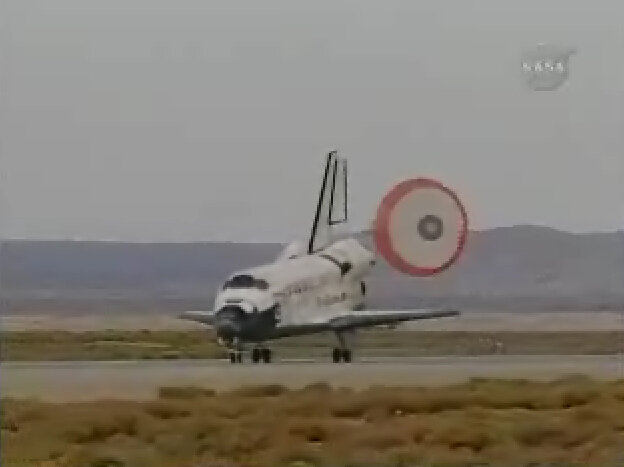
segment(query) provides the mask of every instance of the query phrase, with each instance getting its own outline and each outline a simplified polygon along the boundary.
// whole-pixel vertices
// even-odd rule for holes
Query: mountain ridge
[[[224,241],[139,243],[95,240],[18,240],[5,240],[0,251],[0,276],[2,280],[2,296],[5,313],[22,313],[48,310],[77,312],[82,310],[117,311],[130,309],[151,310],[173,310],[211,307],[214,293],[226,276],[236,270],[273,260],[285,245],[278,242],[241,243]],[[433,278],[420,279],[401,275],[381,260],[368,281],[371,307],[400,309],[430,306],[445,306],[499,310],[531,309],[566,310],[583,309],[624,310],[624,232],[573,233],[542,226],[526,225],[470,231],[466,250],[455,266]],[[369,248],[373,247],[370,235],[360,233],[357,237]]]

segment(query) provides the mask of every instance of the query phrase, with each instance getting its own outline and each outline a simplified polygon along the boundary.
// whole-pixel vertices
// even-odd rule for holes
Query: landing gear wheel
[[[342,360],[346,363],[347,363],[351,362],[352,356],[351,350],[347,349],[343,349],[342,352]]]
[[[242,363],[242,352],[238,351],[230,351],[229,354],[229,358],[231,363],[233,364],[238,363]]]
[[[334,363],[338,363],[341,361],[342,353],[340,349],[336,348],[334,348],[332,352],[332,359]]]
[[[271,350],[267,348],[263,348],[261,354],[262,352],[262,359],[264,363],[269,363],[271,362],[272,354]]]
[[[261,357],[261,349],[257,348],[254,348],[252,351],[252,361],[253,363],[257,363],[260,361]]]

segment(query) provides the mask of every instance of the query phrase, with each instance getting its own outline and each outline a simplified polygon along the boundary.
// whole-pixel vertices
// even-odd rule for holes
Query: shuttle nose
[[[241,324],[229,318],[220,318],[215,323],[215,328],[217,336],[221,337],[225,339],[230,339],[239,335],[241,330]]]

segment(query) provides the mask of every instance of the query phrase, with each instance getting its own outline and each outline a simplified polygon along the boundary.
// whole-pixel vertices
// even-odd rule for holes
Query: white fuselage
[[[336,151],[330,151],[327,155],[319,196],[309,235],[304,243],[296,241],[288,245],[274,262],[236,272],[229,277],[218,292],[211,312],[186,312],[181,317],[212,326],[219,343],[230,348],[230,362],[237,363],[242,361],[241,353],[245,345],[253,344],[252,361],[271,361],[271,352],[263,343],[276,339],[323,332],[333,332],[338,339],[339,345],[332,350],[332,361],[352,361],[347,337],[358,329],[407,321],[458,315],[452,310],[398,312],[379,310],[365,310],[366,286],[364,279],[375,263],[375,256],[353,238],[342,238],[348,217],[347,200],[348,193],[346,159],[339,157]]]
[[[350,310],[362,309],[365,303],[366,287],[362,280],[374,264],[374,255],[354,239],[348,238],[333,243],[320,251],[310,254],[294,254],[289,257],[279,259],[272,263],[240,271],[230,276],[223,289],[217,294],[214,309],[219,310],[228,305],[236,304],[250,312],[261,312],[277,306],[278,312],[276,317],[278,325],[293,325],[327,319],[331,315]]]

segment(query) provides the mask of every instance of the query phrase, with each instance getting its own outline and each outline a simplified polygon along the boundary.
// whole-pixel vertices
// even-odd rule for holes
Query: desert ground
[[[376,387],[360,390],[336,387],[321,383],[308,385],[299,389],[288,389],[280,385],[253,385],[225,391],[194,387],[162,387],[149,401],[105,400],[89,402],[58,403],[3,398],[1,402],[1,464],[13,467],[93,467],[270,466],[309,467],[320,466],[498,466],[580,466],[613,467],[621,464],[624,433],[624,381],[598,381],[583,377],[567,377],[551,381],[533,382],[524,380],[474,379],[458,384],[433,387]]]
[[[276,343],[276,363],[231,365],[203,326],[167,315],[2,316],[0,374],[1,464],[16,467],[132,467],[229,466],[233,467],[384,466],[548,465],[612,467],[622,460],[624,396],[624,321],[622,313],[467,313],[460,317],[364,331],[354,363],[342,365],[327,363],[332,336],[308,336]]]

